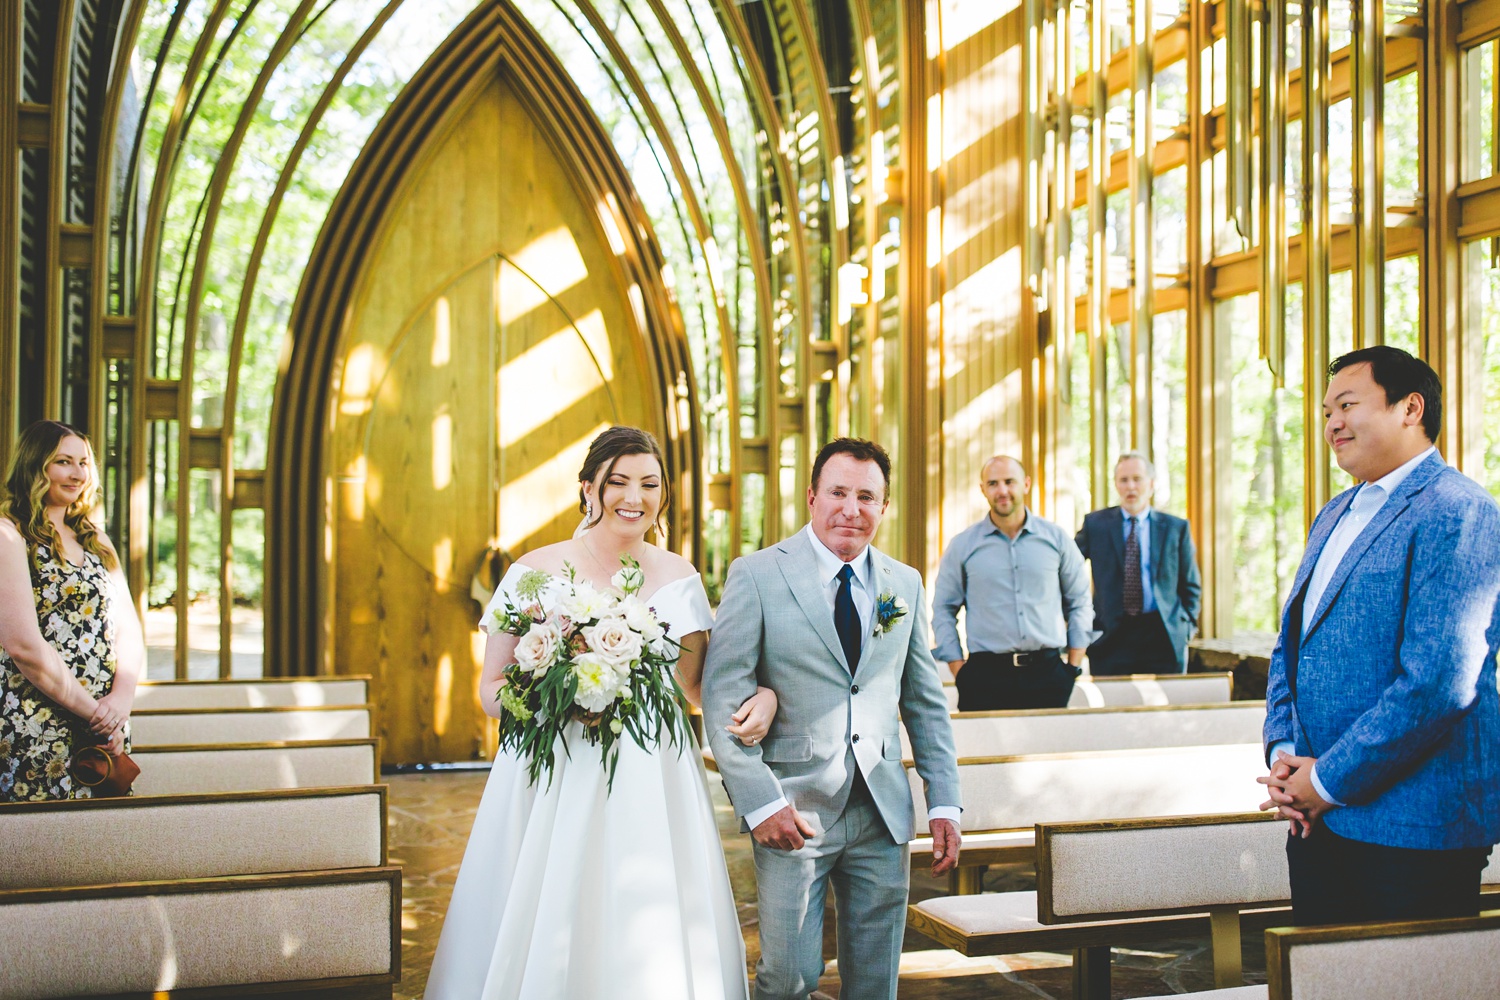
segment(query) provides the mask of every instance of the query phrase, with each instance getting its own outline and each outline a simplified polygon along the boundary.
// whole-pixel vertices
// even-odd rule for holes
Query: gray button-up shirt
[[[964,659],[957,629],[958,608],[966,608],[966,632],[970,652],[1003,652],[1086,647],[1098,636],[1091,628],[1094,616],[1089,581],[1082,556],[1071,536],[1060,527],[1027,511],[1024,526],[1014,541],[994,525],[988,516],[956,535],[942,557],[934,591],[934,657],[943,663]]]

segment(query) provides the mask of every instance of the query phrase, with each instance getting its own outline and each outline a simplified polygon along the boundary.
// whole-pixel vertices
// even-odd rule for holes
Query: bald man
[[[1067,704],[1085,651],[1095,636],[1089,580],[1081,552],[1066,530],[1033,514],[1025,505],[1031,482],[1019,460],[998,454],[983,465],[980,486],[989,508],[985,517],[956,536],[943,555],[934,591],[934,657],[948,663],[959,689],[959,711],[1062,707]],[[957,630],[958,608],[964,608],[969,655],[965,658]]]

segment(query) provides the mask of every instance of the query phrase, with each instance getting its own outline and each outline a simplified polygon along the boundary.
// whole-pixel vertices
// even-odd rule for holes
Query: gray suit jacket
[[[818,575],[816,557],[804,532],[789,539],[737,560],[731,567],[708,650],[703,690],[705,731],[737,815],[743,816],[784,796],[821,835],[844,811],[858,767],[895,842],[904,844],[913,836],[914,806],[903,764],[899,725],[905,722],[929,806],[960,806],[959,779],[946,698],[928,645],[923,588],[918,572],[872,549],[875,595],[891,593],[904,599],[910,611],[886,634],[873,637],[875,623],[869,621],[859,663],[851,676]],[[780,703],[768,737],[760,745],[746,746],[723,729],[724,722],[754,692],[758,683],[775,690]]]

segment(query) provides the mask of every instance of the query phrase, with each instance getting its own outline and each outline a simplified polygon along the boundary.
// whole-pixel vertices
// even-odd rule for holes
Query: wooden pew
[[[308,989],[348,998],[388,997],[399,974],[400,870],[387,864],[385,785],[0,804],[0,895],[1,997],[43,998],[172,992],[174,996],[260,995]]]
[[[137,688],[133,710],[148,710],[198,708],[257,708],[335,705],[362,705],[370,703],[370,677],[363,675],[325,677],[241,679],[191,681],[141,681]]]
[[[1075,995],[1109,997],[1109,948],[1114,945],[1209,931],[1212,941],[1216,985],[1223,990],[1242,986],[1242,926],[1261,928],[1291,921],[1285,856],[1286,824],[1273,814],[1255,813],[1036,824],[1038,887],[1036,891],[938,897],[911,906],[909,925],[946,946],[971,956],[1072,949],[1075,953]],[[1500,881],[1500,873],[1486,873],[1486,881]]]
[[[1217,986],[1241,985],[1241,913],[1251,910],[1259,927],[1289,919],[1284,823],[1270,814],[1244,814],[1037,825],[1038,891],[941,897],[916,904],[909,911],[909,926],[966,955],[1008,954],[1041,950],[1074,950],[1075,996],[1109,996],[1109,947],[1211,930]]]
[[[288,741],[366,739],[373,735],[373,705],[251,708],[200,708],[133,711],[130,721],[132,742],[134,747],[277,742]]]
[[[1147,705],[1152,706],[1206,704],[1231,701],[1232,693],[1232,673],[1214,673],[1135,675],[1112,677],[1079,677],[1068,703],[1071,708],[1093,708]],[[954,681],[944,668],[940,668],[951,711],[957,711],[958,695]]]
[[[0,891],[0,996],[13,1000],[98,997],[249,998],[327,997],[331,1000],[389,1000],[400,975],[401,868],[380,867],[74,887]]]
[[[1372,997],[1400,997],[1404,1000],[1447,1000],[1495,995],[1500,978],[1500,909],[1469,918],[1297,928],[1275,928],[1265,931],[1268,985],[1176,995],[1173,1000],[1194,997],[1222,1000],[1299,1000],[1310,996],[1322,1000],[1367,1000]]]
[[[0,889],[23,889],[377,866],[386,865],[386,785],[364,785],[353,787],[129,797],[0,804]]]
[[[964,809],[962,820],[963,840],[960,867],[950,879],[954,894],[980,893],[983,871],[989,864],[1035,861],[1034,824],[1041,823],[1255,811],[1264,796],[1255,779],[1266,772],[1261,743],[1009,756],[960,758],[959,767]],[[927,809],[922,780],[908,760],[908,773],[916,810],[916,838],[911,845],[912,865],[919,868],[931,864],[932,840],[927,834]]]
[[[1106,708],[1019,710],[976,713],[953,713],[951,720],[958,757],[969,757],[1245,743],[1260,741],[1265,717],[1264,703],[1225,702],[1203,705],[1141,706]],[[903,728],[902,735],[903,757],[911,758],[909,741]]]
[[[133,787],[136,795],[155,795],[312,788],[373,784],[379,778],[379,741],[375,739],[290,742],[274,742],[224,745],[154,746],[136,748],[132,756],[142,769]]]

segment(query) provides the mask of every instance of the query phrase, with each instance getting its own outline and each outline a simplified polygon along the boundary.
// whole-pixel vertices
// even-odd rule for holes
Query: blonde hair
[[[117,560],[113,551],[103,537],[96,522],[98,485],[94,454],[87,436],[72,426],[57,421],[43,420],[31,424],[20,435],[0,503],[0,515],[14,521],[32,553],[38,545],[45,545],[60,554],[62,540],[46,514],[46,500],[50,485],[46,470],[56,456],[63,440],[74,436],[84,443],[89,462],[89,479],[77,499],[65,509],[64,520],[86,552],[96,555],[107,569],[116,569]]]

